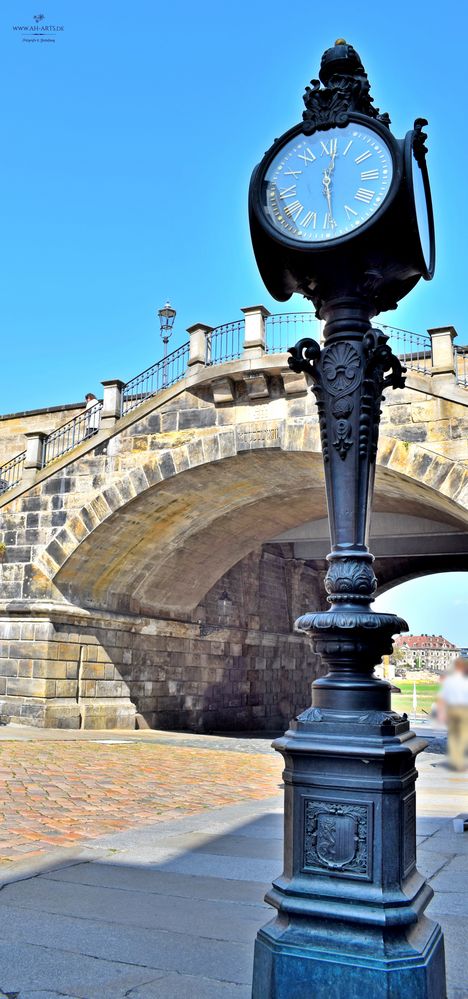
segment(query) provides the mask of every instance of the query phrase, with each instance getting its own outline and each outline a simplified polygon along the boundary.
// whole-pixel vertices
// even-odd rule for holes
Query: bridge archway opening
[[[411,634],[428,635],[440,635],[459,647],[468,647],[468,629],[466,625],[468,614],[468,559],[464,571],[453,571],[453,566],[447,563],[445,567],[440,567],[420,572],[408,573],[404,580],[388,584],[376,599],[374,607],[379,610],[398,614],[407,620]]]
[[[190,613],[222,576],[247,555],[265,544],[293,543],[293,557],[316,562],[321,571],[329,546],[326,527],[326,509],[321,454],[302,451],[252,450],[227,458],[219,459],[182,471],[146,489],[106,517],[66,558],[53,580],[56,590],[75,604],[105,608],[113,611],[174,616]],[[375,516],[385,522],[378,555],[382,589],[403,578],[435,571],[442,558],[458,559],[454,568],[468,568],[468,547],[465,523],[452,500],[405,471],[379,466],[376,473]],[[304,514],[308,515],[321,544],[311,555],[303,544]],[[400,538],[400,548],[397,553],[391,546],[398,534],[398,521],[406,527]],[[408,553],[404,546],[413,533],[419,540]],[[406,556],[420,562],[405,563]]]

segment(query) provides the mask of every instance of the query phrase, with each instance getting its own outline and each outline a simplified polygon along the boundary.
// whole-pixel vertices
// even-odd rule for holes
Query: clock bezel
[[[435,230],[432,199],[426,159],[424,154],[419,163],[414,152],[414,143],[417,134],[415,130],[411,130],[406,135],[404,142],[404,154],[405,174],[408,188],[411,216],[411,220],[417,240],[417,250],[420,258],[418,263],[423,280],[432,280],[435,270]],[[421,169],[427,210],[430,247],[430,258],[429,265],[427,264],[422,244],[417,212],[413,177],[415,168]]]
[[[307,254],[331,252],[358,238],[368,232],[387,212],[399,191],[402,177],[402,163],[398,142],[385,125],[373,119],[370,124],[368,116],[355,112],[347,115],[346,121],[334,123],[327,128],[318,127],[311,130],[305,121],[295,125],[274,142],[256,169],[251,187],[253,207],[258,220],[270,238],[274,238],[277,243]],[[299,240],[275,227],[270,220],[265,209],[265,201],[262,196],[266,186],[265,175],[278,152],[300,133],[307,137],[318,134],[326,135],[332,128],[343,128],[351,124],[358,125],[376,133],[386,145],[392,158],[393,175],[390,187],[383,201],[369,219],[348,233],[326,240],[316,242]]]

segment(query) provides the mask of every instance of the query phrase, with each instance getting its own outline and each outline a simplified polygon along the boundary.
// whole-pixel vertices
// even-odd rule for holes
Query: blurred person
[[[87,393],[85,397],[86,407],[85,405],[86,423],[86,427],[85,440],[93,436],[98,432],[100,423],[100,411],[94,408],[98,405],[98,400],[93,393]]]
[[[468,659],[459,656],[454,662],[452,672],[443,680],[439,696],[439,720],[447,722],[448,734],[448,751],[450,762],[453,768],[459,771],[465,769],[465,755],[468,750]]]

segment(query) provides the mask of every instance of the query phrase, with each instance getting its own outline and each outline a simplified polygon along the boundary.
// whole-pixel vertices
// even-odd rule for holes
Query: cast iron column
[[[257,933],[252,999],[384,999],[442,999],[446,996],[443,939],[439,925],[423,916],[433,892],[416,868],[415,756],[427,745],[410,731],[408,719],[391,711],[389,683],[373,676],[374,666],[392,650],[392,636],[408,627],[402,619],[390,614],[375,613],[371,608],[376,582],[367,540],[383,388],[403,386],[402,369],[386,343],[386,336],[370,327],[368,302],[348,299],[325,303],[320,316],[326,320],[323,349],[313,340],[302,340],[291,351],[290,367],[311,375],[319,413],[332,548],[326,582],[330,610],[303,615],[295,625],[310,636],[312,646],[330,668],[328,674],[314,682],[312,704],[273,745],[284,756],[285,806],[284,871],[265,898],[279,911],[275,919]]]
[[[301,616],[295,627],[306,632],[329,672],[312,684],[312,703],[273,746],[284,755],[285,809],[284,871],[265,896],[278,915],[257,933],[252,999],[443,999],[446,995],[443,940],[440,927],[423,914],[433,892],[416,869],[415,759],[426,744],[410,731],[408,719],[391,711],[390,684],[373,676],[375,665],[392,650],[392,636],[408,629],[403,619],[371,609],[376,581],[367,544],[383,391],[404,386],[403,370],[383,333],[370,325],[374,315],[395,307],[422,277],[430,281],[435,269],[435,240],[422,118],[402,141],[391,135],[389,116],[374,106],[366,73],[356,50],[340,38],[322,57],[319,75],[306,89],[304,118],[274,142],[252,174],[249,195],[250,226],[257,263],[269,292],[282,302],[298,291],[315,304],[317,317],[325,321],[323,348],[312,339],[303,339],[290,349],[290,368],[307,373],[318,404],[331,542],[326,587],[330,609]]]

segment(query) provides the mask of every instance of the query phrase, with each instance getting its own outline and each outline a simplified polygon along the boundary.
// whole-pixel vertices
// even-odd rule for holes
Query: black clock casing
[[[422,276],[427,280],[433,277],[435,260],[433,215],[422,128],[426,121],[419,118],[404,140],[395,139],[386,122],[354,110],[342,115],[342,120],[330,119],[311,128],[308,120],[297,124],[274,142],[252,174],[249,192],[249,217],[254,252],[263,281],[274,298],[284,302],[296,291],[314,302],[318,315],[324,302],[332,300],[338,295],[363,295],[370,304],[374,315],[381,311],[393,308],[411,290]],[[295,240],[272,225],[266,209],[266,174],[277,153],[295,136],[325,135],[331,127],[340,128],[350,123],[364,126],[379,135],[391,152],[393,163],[393,175],[389,191],[378,210],[358,228],[328,242],[306,243]],[[424,252],[420,230],[421,211],[426,211],[426,247]],[[419,180],[419,219],[415,198],[415,180]],[[421,205],[421,189],[425,197],[425,205]]]

